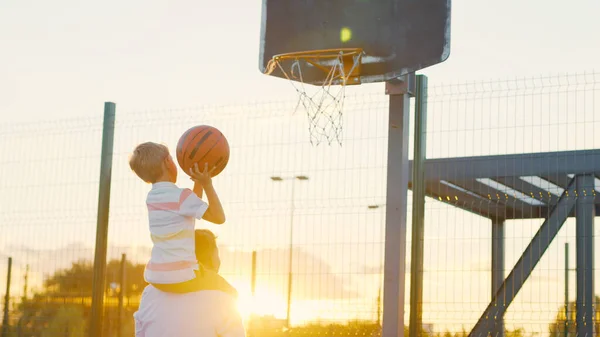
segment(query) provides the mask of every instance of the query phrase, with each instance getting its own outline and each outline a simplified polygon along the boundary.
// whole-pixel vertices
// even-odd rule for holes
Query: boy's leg
[[[196,272],[196,278],[185,282],[174,284],[154,284],[152,285],[161,291],[175,293],[185,293],[203,290],[218,290],[226,292],[235,297],[238,296],[237,290],[231,285],[219,274],[213,271],[200,267],[201,269]]]
[[[220,275],[216,272],[209,270],[206,269],[202,270],[196,271],[196,277],[198,290],[218,290],[223,291],[237,298],[238,294],[236,289],[226,280]]]
[[[187,293],[197,291],[198,286],[197,285],[197,277],[191,280],[179,283],[171,284],[151,284],[156,288],[160,290],[165,292],[176,293]]]

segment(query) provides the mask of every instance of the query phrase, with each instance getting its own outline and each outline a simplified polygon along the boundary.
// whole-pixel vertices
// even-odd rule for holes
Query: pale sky
[[[270,79],[258,71],[261,1],[168,1],[144,0],[85,2],[70,0],[43,1],[5,0],[0,3],[0,111],[4,117],[2,123],[17,120],[43,120],[77,116],[84,117],[100,115],[103,101],[117,102],[120,113],[150,109],[197,106],[209,103],[269,101],[291,96],[295,93],[284,80]],[[597,35],[600,30],[600,2],[593,0],[575,0],[567,2],[554,0],[502,1],[480,0],[454,0],[452,6],[452,23],[451,54],[446,62],[423,71],[435,83],[443,83],[564,72],[587,71],[599,68],[600,42]],[[384,91],[381,83],[356,90]]]
[[[268,176],[299,173],[310,175],[310,181],[297,188],[296,243],[305,250],[297,257],[300,293],[305,301],[297,304],[296,320],[310,319],[317,307],[319,315],[340,315],[332,318],[372,317],[381,263],[383,209],[371,212],[365,206],[385,202],[386,99],[382,83],[348,89],[358,98],[349,100],[345,129],[348,137],[343,148],[308,146],[304,115],[288,116],[295,92],[286,81],[263,76],[258,69],[260,1],[230,1],[231,5],[189,1],[106,1],[98,4],[59,0],[52,2],[4,1],[0,5],[0,81],[1,143],[0,204],[9,206],[0,212],[0,258],[9,253],[16,255],[17,276],[22,273],[24,263],[36,263],[35,277],[38,281],[64,260],[90,255],[89,247],[94,243],[100,128],[103,101],[116,101],[119,124],[116,131],[110,239],[115,257],[127,246],[129,256],[145,260],[149,243],[143,202],[148,186],[135,179],[127,166],[127,156],[135,144],[150,139],[167,143],[172,150],[181,132],[198,122],[215,125],[226,134],[232,147],[232,160],[216,184],[229,212],[227,226],[218,229],[221,244],[234,248],[225,256],[225,270],[242,290],[248,292],[248,270],[234,271],[248,263],[248,252],[253,249],[269,251],[259,272],[273,289],[278,315],[282,314],[281,298],[285,296],[285,262],[279,261],[287,245],[290,186],[271,183]],[[599,1],[519,1],[455,0],[453,4],[451,54],[447,62],[420,72],[429,76],[430,85],[489,79],[499,79],[591,71],[600,67]],[[430,104],[428,155],[434,157],[568,150],[600,147],[598,110],[589,98],[599,96],[595,93],[562,106],[551,101],[511,104],[508,99],[480,114],[476,104],[449,106],[439,102]],[[427,259],[425,320],[444,328],[459,329],[459,321],[469,330],[489,298],[489,221],[430,200],[427,207]],[[544,333],[562,298],[561,244],[573,238],[573,225],[563,232],[513,306],[507,320]],[[533,219],[507,229],[507,269],[511,267],[541,222]],[[336,275],[344,279],[327,278],[324,288],[310,288],[310,282],[323,275]],[[310,302],[333,293],[342,301]],[[19,131],[8,131],[15,122],[44,122],[24,125]],[[569,126],[564,117],[572,114],[580,122]],[[77,117],[77,121],[53,123],[48,121]],[[180,176],[180,185],[188,187],[190,182]]]

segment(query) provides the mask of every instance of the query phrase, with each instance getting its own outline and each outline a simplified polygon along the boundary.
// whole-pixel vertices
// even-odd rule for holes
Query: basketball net
[[[359,67],[361,61],[362,51],[356,50],[349,51],[341,50],[328,50],[300,53],[293,53],[274,57],[268,64],[266,73],[270,75],[277,67],[290,82],[298,94],[299,98],[295,111],[302,106],[308,118],[311,144],[316,146],[325,141],[330,145],[335,141],[341,146],[342,142],[343,120],[343,109],[345,97],[345,88],[349,80],[356,81]],[[306,86],[303,78],[302,69],[310,65],[323,70],[326,75],[320,86]],[[288,71],[284,68],[283,60],[292,61]]]

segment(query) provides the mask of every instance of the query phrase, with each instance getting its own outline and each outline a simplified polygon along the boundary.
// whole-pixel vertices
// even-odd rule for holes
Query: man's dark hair
[[[217,250],[216,237],[214,233],[209,230],[203,229],[196,229],[195,232],[195,250],[196,258],[198,262],[208,268],[214,268],[213,261],[213,256]]]

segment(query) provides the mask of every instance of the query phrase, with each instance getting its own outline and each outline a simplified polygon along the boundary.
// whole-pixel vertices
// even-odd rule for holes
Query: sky
[[[251,249],[262,253],[262,302],[275,303],[273,312],[281,315],[285,288],[285,260],[290,214],[290,181],[275,186],[268,176],[306,174],[310,181],[296,185],[296,230],[298,287],[297,320],[314,319],[314,310],[328,318],[372,317],[380,278],[384,206],[374,212],[366,206],[385,203],[386,100],[383,83],[349,88],[345,133],[345,146],[312,148],[307,142],[304,115],[290,115],[296,94],[289,83],[260,74],[258,64],[261,3],[257,1],[204,2],[184,1],[108,1],[93,3],[59,0],[52,2],[6,0],[0,3],[0,137],[2,206],[0,217],[4,227],[0,241],[0,257],[14,253],[19,276],[25,263],[36,264],[35,280],[79,257],[89,257],[94,240],[101,111],[105,101],[117,102],[117,124],[109,241],[114,257],[126,250],[132,259],[145,260],[149,243],[143,202],[148,186],[134,179],[125,159],[135,144],[150,139],[167,143],[172,150],[179,135],[194,123],[214,124],[226,134],[233,150],[231,162],[216,184],[228,210],[228,226],[216,228],[225,251],[224,271],[247,296],[249,285],[247,263]],[[459,0],[453,2],[451,53],[448,61],[419,72],[428,76],[430,85],[592,71],[600,66],[599,1],[515,1]],[[594,99],[596,92],[584,98],[577,94],[563,96],[556,90],[522,98],[484,98],[485,113],[479,114],[479,100],[464,105],[461,100],[430,102],[428,155],[438,157],[600,148],[600,137],[594,131],[600,124]],[[460,320],[468,329],[486,304],[489,294],[489,221],[428,200],[427,229],[426,313],[423,318],[439,327],[458,330]],[[536,331],[545,331],[561,300],[561,244],[573,238],[574,228],[571,223],[548,254],[513,307],[508,319]],[[507,229],[507,266],[512,266],[540,223],[530,219]],[[326,285],[321,289],[309,285],[316,280]],[[180,176],[179,184],[189,186],[191,182]],[[571,114],[576,117],[573,125],[564,117]]]
[[[2,122],[49,120],[70,117],[98,116],[104,101],[117,102],[120,112],[193,106],[227,102],[251,102],[293,97],[294,91],[285,81],[266,77],[259,72],[258,66],[261,2],[236,0],[225,2],[132,0],[127,2],[109,0],[98,3],[84,3],[72,0],[43,1],[5,0],[0,5],[0,40],[2,47],[0,58],[0,108],[3,118]],[[598,68],[600,45],[597,36],[600,26],[596,16],[600,9],[600,3],[594,0],[555,1],[533,0],[527,1],[456,0],[452,3],[451,54],[446,62],[423,71],[435,84],[483,79],[508,78],[553,73],[588,71]],[[351,89],[383,92],[382,83]]]

